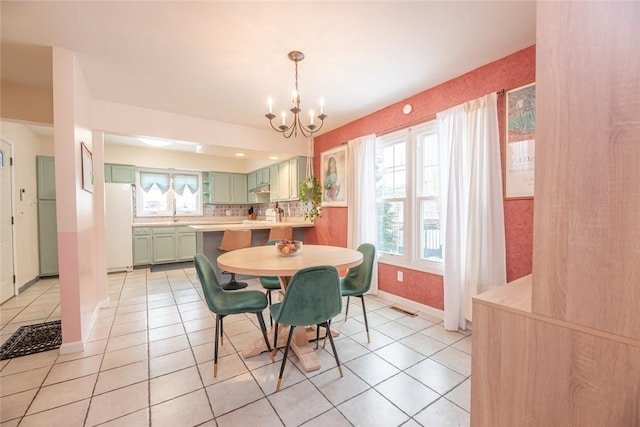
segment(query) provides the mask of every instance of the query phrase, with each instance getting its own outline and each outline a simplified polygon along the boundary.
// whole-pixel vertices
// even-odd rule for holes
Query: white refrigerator
[[[133,267],[132,244],[133,196],[133,186],[130,184],[114,183],[105,183],[106,234],[107,250],[107,268],[108,272],[124,271],[131,271]]]

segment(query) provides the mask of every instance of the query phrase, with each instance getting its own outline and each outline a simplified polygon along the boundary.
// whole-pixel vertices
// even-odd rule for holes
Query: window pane
[[[377,163],[377,196],[380,198],[401,198],[406,196],[406,143],[403,140],[385,144],[377,150],[376,165]]]
[[[405,250],[404,243],[404,202],[398,202],[382,201],[377,204],[378,212],[378,238],[377,247],[379,251],[399,255],[403,255]]]
[[[418,185],[418,196],[439,196],[439,157],[437,133],[427,133],[420,135],[419,142]]]
[[[438,261],[442,261],[442,246],[439,215],[439,205],[438,200],[422,200],[420,204],[420,221],[421,227],[420,240],[420,257],[423,259]]]
[[[184,213],[192,213],[198,211],[198,207],[197,192],[192,193],[190,187],[186,186],[183,191],[182,195],[175,193],[176,211],[177,214]]]
[[[162,192],[158,185],[155,182],[149,189],[148,191],[138,193],[142,196],[143,202],[143,212],[148,213],[156,212],[161,211],[166,211],[168,205],[167,201],[168,197],[168,192]]]

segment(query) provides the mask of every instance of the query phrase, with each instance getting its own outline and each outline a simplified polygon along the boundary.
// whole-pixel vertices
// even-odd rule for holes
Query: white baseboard
[[[87,334],[84,333],[85,329],[83,329],[83,335],[81,341],[76,341],[68,343],[62,343],[60,350],[60,354],[68,354],[73,353],[80,352],[84,351],[84,345],[87,341],[92,330],[98,318],[99,313],[102,309],[110,307],[110,301],[108,297],[106,299],[99,301],[95,308],[90,320],[88,328],[86,328]]]
[[[419,311],[442,320],[444,319],[444,313],[442,310],[434,308],[430,306],[418,303],[414,301],[386,292],[382,291],[378,291],[378,296],[398,304],[405,308],[414,310]]]

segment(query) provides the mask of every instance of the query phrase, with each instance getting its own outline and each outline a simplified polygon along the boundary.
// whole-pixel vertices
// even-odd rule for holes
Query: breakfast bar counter
[[[188,226],[196,231],[196,252],[205,254],[212,264],[219,279],[221,279],[220,271],[217,265],[216,259],[225,252],[218,249],[221,243],[223,234],[225,230],[243,230],[247,229],[252,230],[251,246],[263,246],[267,241],[271,228],[290,226],[293,228],[293,239],[303,241],[305,240],[306,230],[311,227],[315,227],[313,223],[301,221],[288,221],[282,222],[258,220],[252,221],[248,221],[219,224],[193,225]]]

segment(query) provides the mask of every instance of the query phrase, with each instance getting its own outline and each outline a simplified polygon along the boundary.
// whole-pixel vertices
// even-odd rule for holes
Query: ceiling
[[[290,50],[300,50],[307,56],[299,65],[299,81],[303,111],[317,110],[322,97],[328,118],[322,132],[336,128],[535,43],[535,1],[389,1],[257,2],[235,1],[109,2],[1,1],[2,80],[44,88],[51,88],[51,58],[41,46],[58,46],[74,51],[93,98],[254,128],[270,129],[266,117],[268,96],[273,98],[275,115],[289,107],[294,81],[294,64],[286,56]]]

